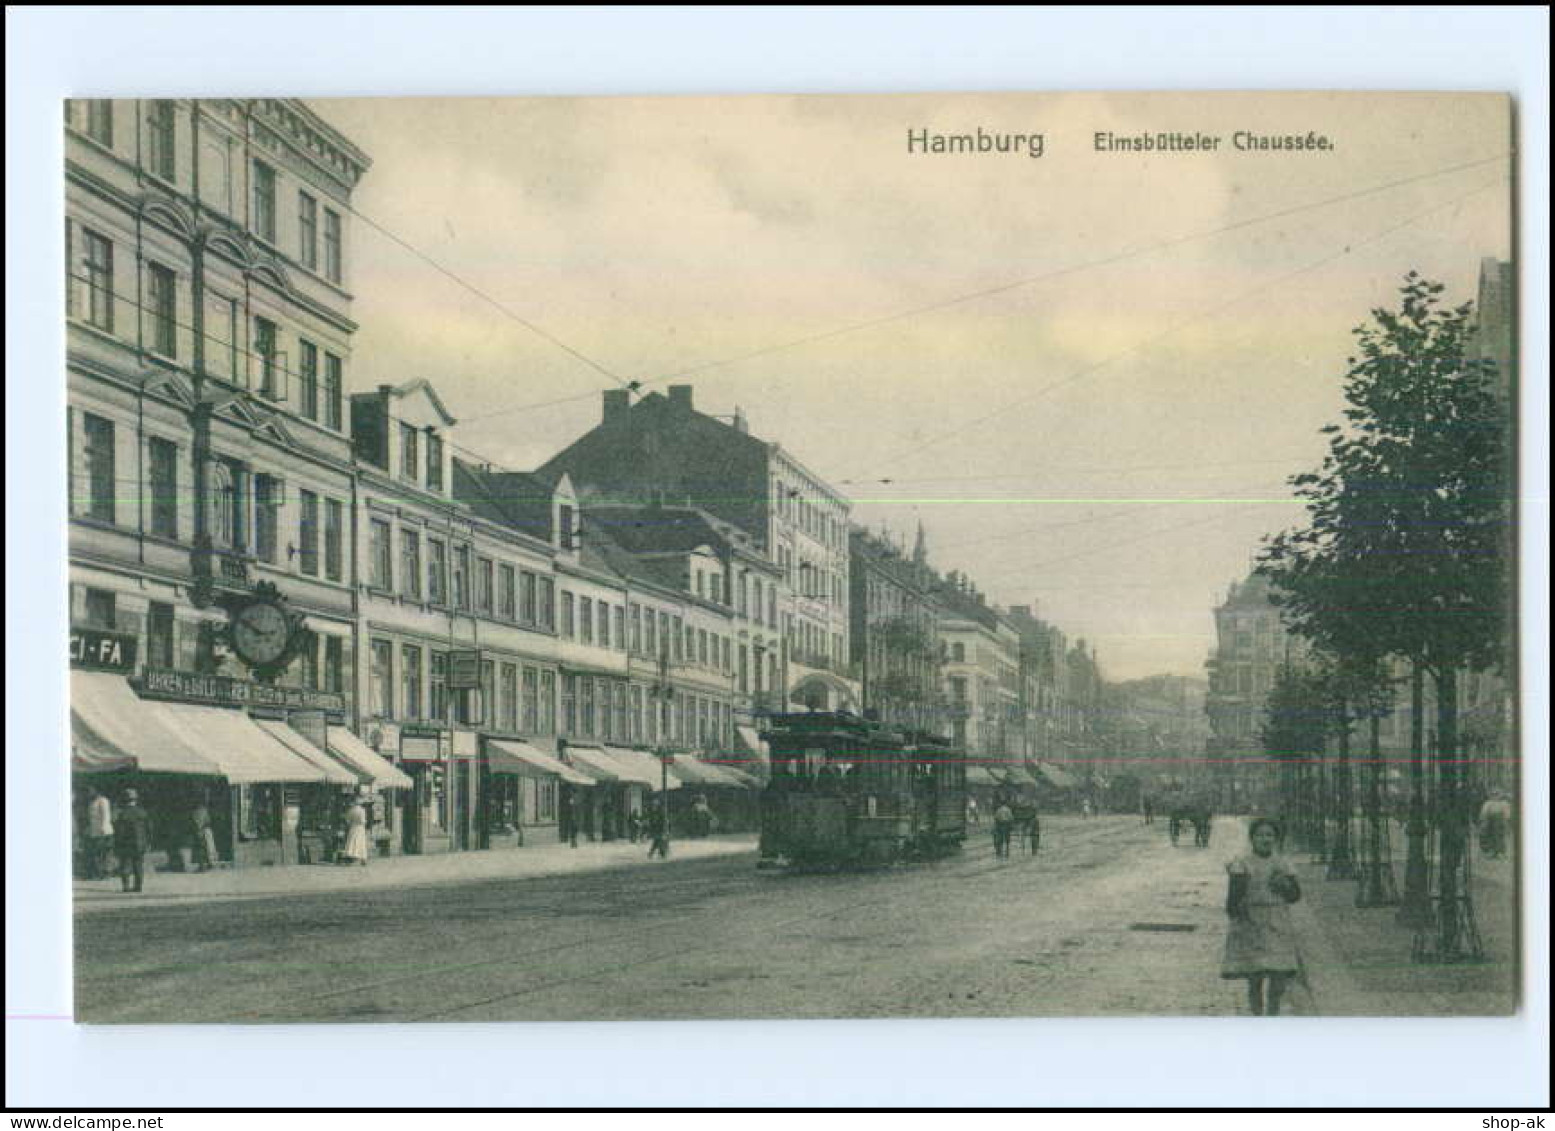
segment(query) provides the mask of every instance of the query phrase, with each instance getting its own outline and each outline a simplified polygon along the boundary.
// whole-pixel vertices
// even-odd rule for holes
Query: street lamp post
[[[659,841],[652,847],[661,849],[664,856],[668,856],[670,837],[670,815],[668,797],[668,770],[674,755],[666,739],[669,720],[672,716],[673,689],[668,674],[669,659],[667,646],[660,651],[657,680],[651,691],[651,696],[666,706],[660,718],[658,756],[661,766],[661,788],[659,797],[660,815]]]

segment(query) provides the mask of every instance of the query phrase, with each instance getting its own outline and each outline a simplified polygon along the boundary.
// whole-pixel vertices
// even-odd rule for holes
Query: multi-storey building
[[[765,643],[751,649],[751,663],[764,669],[752,681],[764,689],[759,700],[766,711],[813,705],[857,708],[858,689],[848,662],[848,502],[779,445],[751,435],[740,413],[729,422],[695,410],[690,386],[670,386],[667,394],[651,393],[634,404],[625,389],[605,392],[602,422],[562,450],[540,469],[543,474],[569,474],[584,505],[679,506],[696,508],[744,532],[777,575],[751,572],[747,601],[753,623],[760,623]]]
[[[995,611],[964,577],[952,572],[940,589],[938,632],[946,652],[942,672],[953,741],[976,763],[1020,767],[1024,760],[1021,714],[1020,638],[1015,628]]]
[[[1233,807],[1258,800],[1273,788],[1272,770],[1261,740],[1266,701],[1281,665],[1300,661],[1307,653],[1305,642],[1287,630],[1279,609],[1271,602],[1269,581],[1256,571],[1242,581],[1231,584],[1224,602],[1214,610],[1217,647],[1206,662],[1209,685],[1204,704],[1211,731],[1205,750],[1209,775],[1219,784],[1223,804]]]
[[[939,579],[928,565],[925,535],[920,524],[912,557],[905,555],[889,539],[856,527],[850,532],[851,640],[853,662],[861,677],[863,705],[888,724],[934,734],[951,733],[940,673],[944,650],[939,637]]]
[[[179,811],[207,802],[223,856],[238,862],[295,858],[300,836],[325,810],[316,787],[342,781],[339,765],[327,758],[309,772],[286,727],[277,738],[255,722],[255,704],[307,731],[320,748],[355,720],[350,539],[352,468],[343,402],[353,331],[349,274],[351,194],[369,161],[351,142],[295,100],[170,100],[72,101],[65,116],[66,269],[71,615],[75,628],[135,639],[134,691],[82,676],[72,691],[79,741],[77,765],[156,768],[159,754],[133,746],[137,730],[167,750],[186,745],[208,772],[147,779],[145,789],[161,828],[181,827]],[[286,649],[252,662],[269,668],[262,683],[232,652],[229,630],[242,607],[257,603],[251,659],[275,641]],[[131,726],[116,756],[87,757],[115,716]],[[127,712],[173,714],[129,724]]]

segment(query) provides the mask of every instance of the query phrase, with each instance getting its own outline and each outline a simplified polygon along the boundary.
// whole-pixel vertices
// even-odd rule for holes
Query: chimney
[[[693,410],[692,385],[670,385],[667,391],[670,404],[677,411],[689,412]]]
[[[743,434],[748,434],[748,424],[742,409],[737,406],[734,413],[732,425],[737,431]]]
[[[630,394],[628,389],[611,389],[603,391],[603,410],[602,423],[609,424],[625,417],[630,405]]]

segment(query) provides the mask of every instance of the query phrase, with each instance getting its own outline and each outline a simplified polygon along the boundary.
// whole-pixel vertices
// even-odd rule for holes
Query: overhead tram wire
[[[1205,240],[1266,222],[1357,199],[1419,182],[1510,159],[1510,153],[1491,156],[1393,180],[1356,191],[1255,216],[1201,232],[1191,233],[1093,260],[1089,260],[983,289],[872,318],[813,334],[717,359],[638,381],[624,381],[629,390],[640,393],[648,387],[692,376],[800,347],[904,320],[991,297],[1048,280],[1107,266],[1199,240]],[[463,417],[464,423],[474,423],[493,418],[588,398],[597,397],[599,390],[575,397],[530,404],[519,404]],[[619,383],[619,376],[610,375]]]
[[[1365,189],[1233,222],[1223,226],[1160,241],[1142,248],[1131,249],[976,291],[755,350],[728,358],[705,363],[646,379],[641,383],[644,387],[682,378],[781,351],[990,297],[1030,285],[1113,264],[1330,205],[1345,202],[1410,184],[1509,159],[1511,154],[1501,154],[1391,181]]]
[[[354,206],[346,205],[351,214],[449,279],[470,292],[516,323],[590,368],[625,388],[632,389],[636,383],[623,378],[563,340],[513,310],[445,266]]]
[[[1113,264],[1286,217],[1510,159],[1512,154],[1500,154],[1397,179],[1352,192],[1237,221],[1220,227],[1176,237],[1141,248],[1131,249],[987,288],[846,325],[658,375],[626,384],[633,392],[640,392],[648,387],[726,367],[754,359],[968,303],[1046,281]],[[511,406],[465,417],[464,422],[469,423],[550,406],[561,400]],[[599,395],[597,390],[566,400],[581,400]]]
[[[1243,292],[1224,302],[1217,304],[1043,387],[1028,395],[1006,403],[992,411],[886,457],[881,466],[891,465],[1019,408],[1023,408],[1058,390],[1080,382],[1120,360],[1156,344],[1176,334],[1213,318],[1257,295],[1344,257],[1357,249],[1377,242],[1413,224],[1431,214],[1448,208],[1501,182],[1499,178],[1432,206],[1361,240],[1350,240],[1340,249]]]

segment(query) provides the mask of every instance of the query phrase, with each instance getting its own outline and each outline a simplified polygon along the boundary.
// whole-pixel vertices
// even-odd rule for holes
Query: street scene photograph
[[[80,97],[62,105],[69,681],[69,795],[75,1020],[88,1025],[1091,1017],[1508,1017],[1522,1007],[1525,828],[1519,668],[1519,371],[1513,102],[1499,93],[1133,93],[490,98]]]

